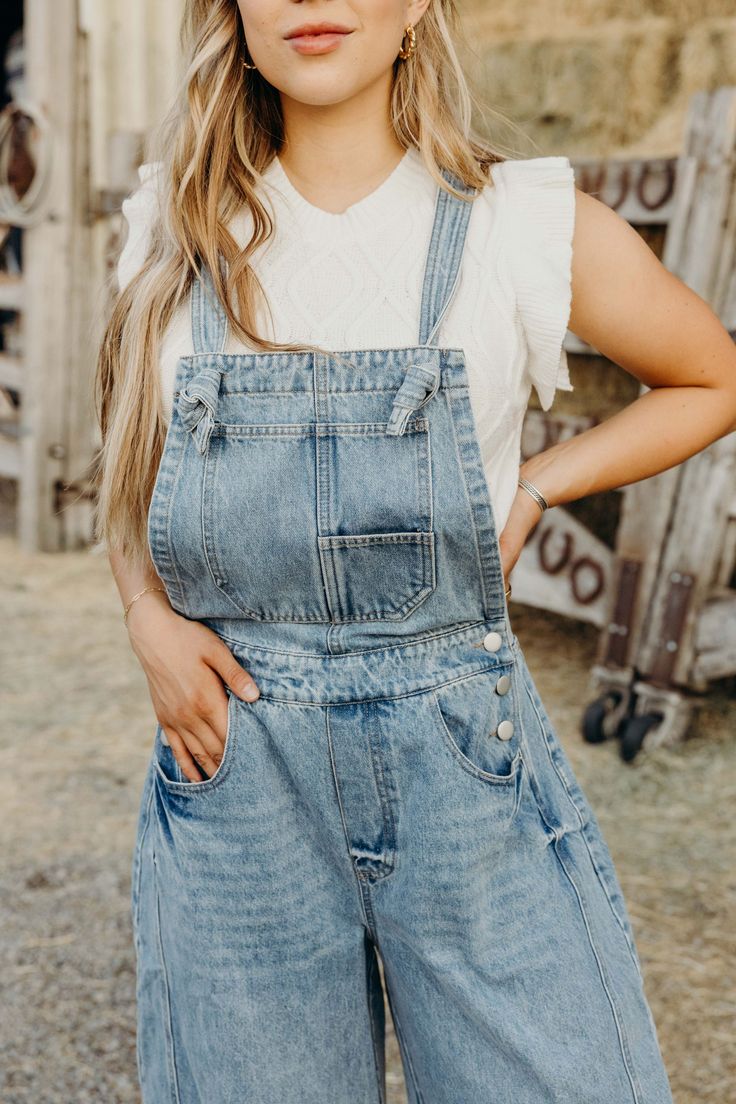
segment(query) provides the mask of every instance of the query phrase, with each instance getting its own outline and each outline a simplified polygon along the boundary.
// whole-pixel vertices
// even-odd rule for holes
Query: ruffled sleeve
[[[127,226],[127,236],[117,263],[117,273],[118,287],[121,291],[140,270],[145,262],[149,247],[151,226],[154,218],[158,201],[158,172],[161,162],[147,162],[138,167],[139,184],[123,202],[121,208],[124,221]]]
[[[567,331],[572,299],[571,281],[572,247],[575,213],[575,188],[574,171],[567,156],[552,156],[500,162],[494,166],[493,175],[496,186],[500,186],[508,263],[516,301],[517,315],[525,341],[527,353],[526,368],[544,411],[552,405],[556,389],[573,391],[563,342]]]

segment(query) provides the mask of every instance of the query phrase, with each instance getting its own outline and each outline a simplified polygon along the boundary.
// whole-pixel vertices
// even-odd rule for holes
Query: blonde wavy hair
[[[272,218],[258,196],[259,177],[283,143],[284,131],[279,92],[256,70],[244,69],[241,58],[248,56],[237,0],[187,0],[179,37],[186,65],[174,103],[153,138],[158,155],[158,215],[151,227],[148,255],[142,268],[117,296],[99,349],[93,396],[103,441],[95,458],[96,527],[108,550],[117,549],[132,563],[142,566],[148,557],[147,524],[149,506],[166,435],[161,405],[159,363],[161,337],[178,304],[187,296],[202,264],[206,265],[233,333],[244,343],[262,351],[328,351],[312,345],[271,342],[254,332],[258,296],[268,309],[264,291],[250,264],[251,254],[273,234]],[[474,100],[459,59],[460,23],[455,0],[433,0],[416,27],[416,51],[408,61],[396,58],[391,99],[391,122],[402,147],[415,147],[438,185],[454,192],[439,170],[448,168],[473,190],[488,184],[490,164],[504,160],[474,132],[471,119]],[[253,236],[242,250],[226,226],[245,203],[252,214]],[[225,275],[220,271],[219,255],[227,261]]]

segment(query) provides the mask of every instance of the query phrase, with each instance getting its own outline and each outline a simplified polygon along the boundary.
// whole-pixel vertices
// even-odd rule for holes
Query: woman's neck
[[[307,201],[329,212],[340,213],[376,189],[396,167],[405,151],[397,139],[390,121],[390,90],[379,84],[364,91],[360,98],[327,107],[301,103],[283,97],[285,140],[279,153],[282,168],[293,185]]]

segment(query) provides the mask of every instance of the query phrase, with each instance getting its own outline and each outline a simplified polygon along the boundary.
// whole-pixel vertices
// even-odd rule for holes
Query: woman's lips
[[[304,54],[319,54],[328,52],[334,49],[353,32],[320,32],[322,33],[300,35],[287,39],[288,43],[297,51]]]

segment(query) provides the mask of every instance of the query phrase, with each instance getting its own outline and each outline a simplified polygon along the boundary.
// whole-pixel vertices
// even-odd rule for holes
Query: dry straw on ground
[[[23,557],[8,536],[0,539],[0,587],[5,629],[0,638],[2,711],[0,801],[3,812],[3,845],[0,855],[0,967],[2,971],[0,1099],[6,1104],[100,1104],[132,1104],[139,1099],[135,1081],[133,959],[128,909],[129,867],[138,797],[155,725],[145,680],[127,643],[118,600],[105,558],[88,553]],[[649,996],[678,1104],[725,1104],[736,1097],[735,993],[736,838],[736,707],[732,681],[713,688],[687,745],[622,765],[614,745],[585,746],[577,732],[582,707],[589,699],[588,672],[595,648],[595,632],[584,626],[517,605],[511,615],[536,680],[610,844],[632,916]],[[391,1104],[405,1100],[394,1035],[389,1036]]]

